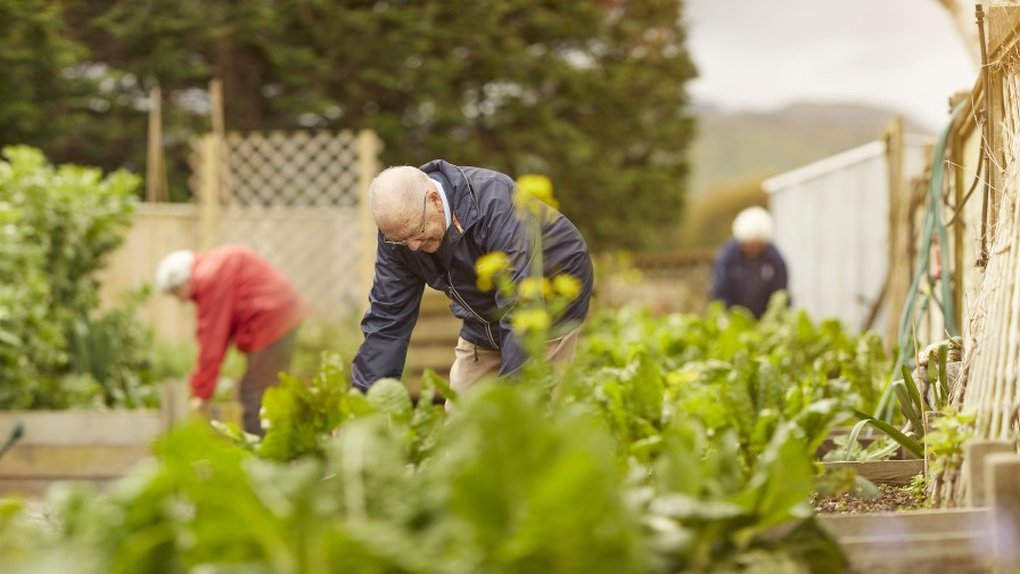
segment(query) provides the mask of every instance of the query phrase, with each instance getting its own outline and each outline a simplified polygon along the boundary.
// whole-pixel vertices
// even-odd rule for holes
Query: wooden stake
[[[149,95],[149,111],[146,179],[146,202],[164,202],[168,200],[165,165],[162,143],[161,100],[161,90],[158,86],[151,89]]]
[[[370,130],[363,130],[358,133],[357,140],[358,174],[360,195],[358,204],[360,208],[360,223],[364,231],[362,245],[362,274],[365,295],[369,292],[373,280],[377,240],[377,228],[371,214],[368,198],[368,192],[372,179],[380,172],[381,168],[378,156],[382,148],[382,144],[374,132]],[[367,306],[367,295],[363,300]]]
[[[187,383],[181,379],[164,383],[162,389],[162,404],[161,408],[162,414],[164,431],[168,431],[187,419],[188,415],[188,409],[189,391]]]
[[[215,134],[204,134],[199,141],[200,170],[199,179],[200,224],[200,250],[208,250],[215,246],[218,238],[218,229],[220,204],[219,186],[220,182],[219,171],[220,156],[218,142]]]
[[[216,145],[219,191],[220,200],[225,205],[230,205],[232,197],[232,185],[227,152],[224,105],[223,82],[218,78],[214,78],[209,82],[210,104],[210,116],[212,132],[217,141]]]
[[[908,249],[907,245],[912,240],[907,219],[911,216],[909,187],[903,178],[903,122],[901,117],[895,116],[886,130],[886,159],[888,166],[888,178],[889,206],[888,210],[889,244],[887,278],[885,296],[887,302],[886,311],[885,339],[891,345],[898,343],[898,323],[910,283],[909,267],[902,265],[903,255]]]

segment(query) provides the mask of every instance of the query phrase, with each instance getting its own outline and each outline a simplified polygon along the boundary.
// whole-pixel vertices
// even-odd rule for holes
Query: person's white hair
[[[420,212],[423,194],[432,189],[433,185],[427,174],[414,166],[391,166],[377,175],[370,184],[369,195],[369,202],[372,214],[378,224],[395,220],[407,219],[409,221],[417,217]]]
[[[157,289],[161,292],[169,292],[187,282],[190,278],[195,255],[191,250],[178,250],[166,255],[157,267],[155,280]]]
[[[733,237],[740,243],[751,242],[771,243],[774,236],[774,221],[768,211],[761,207],[756,206],[745,209],[738,214],[733,223]]]

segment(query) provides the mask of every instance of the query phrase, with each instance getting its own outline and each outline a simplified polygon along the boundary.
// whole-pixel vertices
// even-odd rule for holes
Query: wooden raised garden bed
[[[964,472],[968,473],[972,486],[969,506],[965,508],[853,514],[819,514],[820,523],[839,541],[849,560],[851,572],[870,573],[874,572],[919,574],[926,572],[951,572],[955,574],[1006,572],[1020,572],[1020,461],[1012,441],[974,441],[965,445]],[[890,462],[924,462],[920,461],[885,461]]]
[[[910,483],[914,477],[925,470],[923,459],[906,458],[902,447],[895,459],[876,461],[828,461],[823,463],[826,468],[831,470],[840,469],[850,469],[855,471],[857,475],[879,484],[905,485]],[[839,427],[832,430],[829,436],[819,448],[817,454],[819,458],[836,448],[834,438],[850,433],[850,427]],[[866,446],[875,440],[874,436],[862,436],[857,439],[860,446]]]
[[[161,409],[95,411],[77,410],[55,411],[0,411],[0,437],[9,437],[17,424],[22,426],[22,437],[0,459],[0,495],[37,496],[55,481],[72,480],[90,482],[101,486],[125,474],[136,464],[150,455],[151,444],[156,437],[187,417],[187,390],[184,383],[165,383]]]

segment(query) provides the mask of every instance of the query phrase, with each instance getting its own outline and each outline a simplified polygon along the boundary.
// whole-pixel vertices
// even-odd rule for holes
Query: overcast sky
[[[686,0],[690,50],[701,75],[688,86],[695,101],[715,104],[727,109],[769,110],[795,101],[832,101],[876,104],[905,113],[936,130],[948,119],[947,98],[956,91],[972,88],[977,72],[947,13],[933,0]]]

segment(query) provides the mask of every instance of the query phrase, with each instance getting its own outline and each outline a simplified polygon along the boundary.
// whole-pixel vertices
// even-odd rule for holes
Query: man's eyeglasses
[[[426,216],[428,196],[429,195],[426,191],[423,203],[422,220],[420,226],[416,232],[401,240],[393,240],[383,237],[383,243],[394,245],[406,246],[408,241],[420,236],[425,232],[426,226]]]

